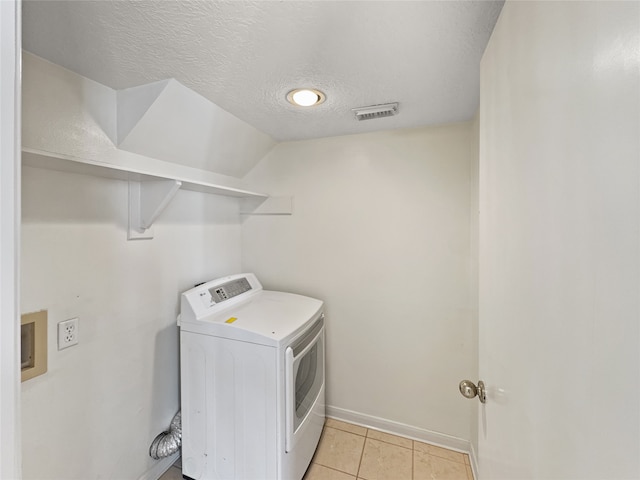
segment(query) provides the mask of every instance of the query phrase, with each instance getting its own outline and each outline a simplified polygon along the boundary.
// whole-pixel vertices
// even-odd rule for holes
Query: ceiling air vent
[[[352,109],[355,115],[355,117],[358,121],[391,116],[398,114],[398,103],[388,103],[390,104],[385,104],[363,107]]]

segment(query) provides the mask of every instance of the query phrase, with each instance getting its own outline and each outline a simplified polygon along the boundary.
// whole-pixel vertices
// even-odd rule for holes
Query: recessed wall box
[[[47,372],[47,310],[21,315],[21,380],[22,382],[43,374]]]

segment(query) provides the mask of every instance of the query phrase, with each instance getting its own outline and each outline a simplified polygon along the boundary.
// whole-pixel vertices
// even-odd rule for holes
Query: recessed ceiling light
[[[295,89],[287,94],[287,100],[294,105],[299,106],[305,107],[314,106],[322,103],[325,99],[325,95],[318,90],[314,89]]]

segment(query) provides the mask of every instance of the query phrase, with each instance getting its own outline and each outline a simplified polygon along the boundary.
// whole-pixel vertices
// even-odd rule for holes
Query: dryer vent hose
[[[179,411],[171,421],[169,430],[161,433],[153,440],[149,450],[149,455],[154,459],[160,459],[171,455],[179,450],[181,445],[181,411]]]

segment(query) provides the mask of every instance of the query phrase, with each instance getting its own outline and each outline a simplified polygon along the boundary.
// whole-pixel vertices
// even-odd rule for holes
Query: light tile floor
[[[304,480],[410,480],[474,480],[468,455],[406,438],[327,418],[321,439],[311,465],[305,476]]]
[[[332,419],[327,419],[317,450],[303,480],[474,480],[468,455],[406,438],[355,425]],[[179,461],[158,480],[182,480]]]

